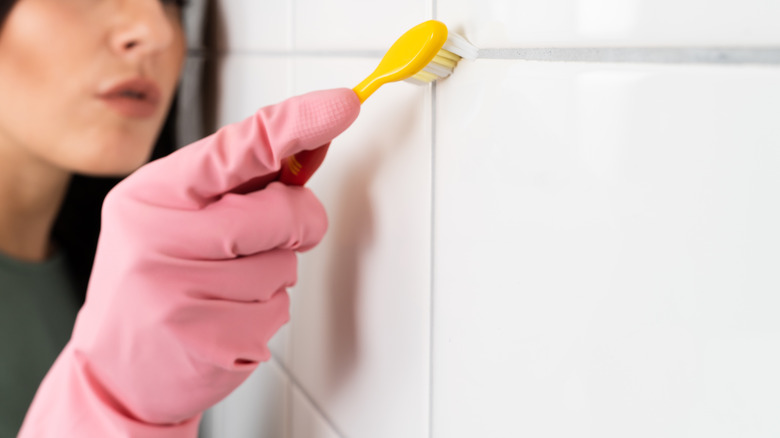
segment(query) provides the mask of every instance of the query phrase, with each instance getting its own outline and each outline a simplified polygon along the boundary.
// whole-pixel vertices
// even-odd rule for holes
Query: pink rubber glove
[[[264,189],[242,194],[233,193],[235,188],[261,176],[276,174],[284,157],[329,143],[356,119],[361,104],[352,89],[337,89],[306,94],[258,111],[254,116],[143,167],[124,180],[107,197],[103,211],[103,225],[87,299],[80,312],[71,339],[44,380],[25,419],[19,437],[59,437],[100,438],[131,437],[195,437],[201,413],[237,388],[261,362],[270,358],[267,341],[289,318],[287,288],[296,282],[296,254],[319,243],[328,225],[322,205],[307,188],[271,183]]]

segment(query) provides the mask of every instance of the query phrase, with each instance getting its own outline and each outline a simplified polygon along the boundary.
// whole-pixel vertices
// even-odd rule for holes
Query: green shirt
[[[13,437],[17,435],[25,414],[42,379],[70,337],[80,303],[75,294],[75,288],[67,270],[64,256],[60,254],[47,261],[39,263],[22,262],[0,254],[0,437]]]

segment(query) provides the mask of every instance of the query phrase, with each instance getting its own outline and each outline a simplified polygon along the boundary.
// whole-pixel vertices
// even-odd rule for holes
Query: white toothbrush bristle
[[[446,42],[442,48],[437,54],[432,61],[419,72],[405,81],[419,85],[426,85],[437,80],[446,78],[452,74],[457,64],[461,58],[472,60],[476,59],[478,54],[478,49],[462,37],[456,34],[450,33]]]
[[[443,49],[453,53],[468,60],[473,60],[477,58],[478,54],[478,48],[469,42],[463,37],[454,33],[450,33],[446,42],[443,47]]]
[[[440,64],[435,62],[431,62],[422,70],[434,74],[439,77],[444,78],[448,77],[454,70],[454,66],[451,67],[447,65]]]
[[[427,85],[431,83],[432,82],[434,81],[429,80],[425,80],[428,78],[422,78],[418,77],[419,73],[418,74],[408,78],[403,81],[408,82],[417,85]]]

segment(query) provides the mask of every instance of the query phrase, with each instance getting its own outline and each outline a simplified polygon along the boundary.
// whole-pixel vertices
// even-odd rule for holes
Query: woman
[[[296,281],[295,252],[313,247],[325,233],[326,221],[322,207],[309,190],[273,182],[284,157],[328,143],[354,121],[361,106],[348,88],[311,93],[259,110],[256,114],[159,160],[146,164],[172,102],[185,51],[179,2],[155,0],[15,0],[1,3],[0,56],[0,265],[0,312],[2,360],[0,367],[0,436],[16,433],[33,392],[38,389],[20,432],[21,437],[194,437],[201,412],[227,395],[270,355],[265,343],[289,317],[286,289]],[[67,216],[89,223],[89,208],[62,208],[64,199],[84,199],[80,175],[103,177],[129,175],[106,196],[101,233],[85,301],[70,335],[77,306],[79,284],[73,281],[79,248],[87,246],[83,233],[67,228]]]

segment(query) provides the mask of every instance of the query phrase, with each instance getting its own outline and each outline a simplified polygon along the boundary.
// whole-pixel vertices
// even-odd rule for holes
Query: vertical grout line
[[[431,109],[430,118],[431,140],[431,193],[430,198],[431,202],[430,211],[430,279],[429,318],[429,363],[428,378],[429,382],[428,393],[428,432],[429,438],[433,438],[434,434],[433,414],[434,404],[434,344],[435,340],[434,331],[435,277],[435,227],[436,211],[435,207],[436,191],[436,176],[435,171],[436,167],[437,127],[437,85],[435,81],[431,87]],[[431,0],[431,17],[436,20],[438,16],[438,0]]]
[[[287,363],[290,368],[290,371],[281,366],[278,367],[287,375],[285,392],[286,398],[286,406],[285,413],[286,417],[285,432],[286,438],[292,438],[294,427],[294,393],[293,380],[290,374],[293,367],[294,355],[294,350],[293,346],[295,330],[295,325],[292,319],[295,309],[291,309],[291,320],[289,323],[288,335],[286,349]],[[288,31],[287,36],[287,49],[288,53],[294,52],[296,48],[296,31],[295,14],[297,6],[297,0],[291,0],[288,2],[287,13]],[[287,78],[286,84],[287,90],[287,96],[292,96],[295,89],[295,67],[297,62],[294,57],[287,57],[285,65]]]
[[[296,37],[297,27],[295,19],[297,8],[297,0],[292,0],[288,3],[289,5],[287,11],[288,15],[287,19],[289,24],[288,39],[288,51],[293,54],[297,48],[297,42]]]
[[[286,391],[287,401],[287,407],[286,411],[287,419],[286,430],[287,438],[293,438],[294,420],[294,400],[297,391],[308,402],[312,409],[330,428],[331,432],[342,438],[346,436],[343,431],[338,428],[334,420],[327,415],[325,411],[297,378],[293,372],[293,364],[295,360],[293,344],[295,329],[293,318],[295,311],[291,308],[291,319],[288,330],[287,355],[287,363],[277,360],[273,360],[278,368],[287,378],[287,387]],[[298,93],[296,69],[299,64],[299,56],[307,56],[297,51],[297,23],[295,19],[297,8],[297,0],[290,0],[288,8],[288,46],[285,52],[287,60],[287,96],[293,96]],[[332,53],[324,56],[333,57]]]
[[[434,332],[434,325],[436,297],[436,179],[436,133],[437,129],[436,118],[436,92],[437,88],[435,80],[431,86],[431,218],[430,231],[431,229],[430,258],[430,294],[428,324],[430,325],[428,336],[428,438],[433,438],[434,429],[433,418],[433,400],[434,382],[433,368],[435,339]],[[439,14],[438,5],[438,0],[431,0],[431,16],[434,20],[438,19]]]
[[[431,111],[430,118],[431,140],[431,175],[430,198],[431,202],[430,211],[430,279],[429,318],[429,363],[428,378],[429,382],[428,393],[428,420],[429,438],[433,438],[434,426],[433,422],[434,404],[434,354],[435,338],[434,334],[435,310],[435,269],[436,255],[435,232],[436,210],[435,206],[436,196],[436,160],[437,138],[437,84],[434,82],[431,87]]]
[[[436,211],[435,207],[436,193],[436,158],[437,136],[437,85],[435,80],[431,87],[431,110],[430,114],[431,144],[431,175],[430,198],[431,202],[430,211],[430,249],[429,326],[429,336],[428,405],[428,432],[429,438],[434,438],[434,348],[435,338],[434,334],[435,302],[435,263],[436,259],[435,230]],[[431,17],[436,20],[438,16],[437,0],[431,0]]]

